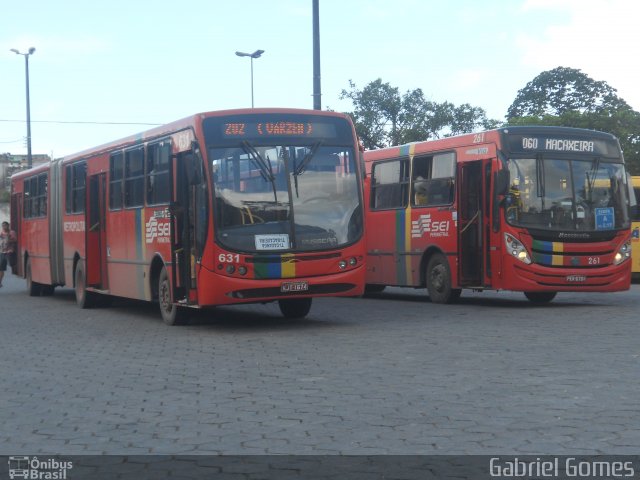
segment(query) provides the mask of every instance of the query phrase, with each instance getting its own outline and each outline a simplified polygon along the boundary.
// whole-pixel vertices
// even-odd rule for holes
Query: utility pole
[[[321,85],[320,62],[319,14],[319,0],[312,0],[313,4],[313,109],[317,110],[321,110]]]

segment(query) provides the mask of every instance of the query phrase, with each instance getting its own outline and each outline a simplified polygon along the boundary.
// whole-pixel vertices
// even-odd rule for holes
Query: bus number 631
[[[233,254],[229,253],[227,254],[219,254],[218,260],[222,263],[239,263],[240,259],[240,255],[238,254]]]

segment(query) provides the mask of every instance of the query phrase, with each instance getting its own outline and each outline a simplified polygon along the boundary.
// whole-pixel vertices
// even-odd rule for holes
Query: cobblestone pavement
[[[23,281],[8,275],[0,292],[0,454],[365,454],[637,454],[640,448],[640,346],[640,285],[628,292],[612,294],[560,294],[549,306],[531,306],[520,293],[464,293],[459,305],[431,305],[421,291],[394,289],[369,299],[315,299],[310,316],[304,321],[284,321],[275,305],[224,307],[197,313],[188,327],[166,327],[152,305],[117,300],[112,307],[81,311],[75,305],[72,290],[57,290],[53,297],[28,298]]]

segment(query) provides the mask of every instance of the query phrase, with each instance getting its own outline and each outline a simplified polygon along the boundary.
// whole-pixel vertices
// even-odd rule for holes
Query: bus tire
[[[385,285],[375,284],[366,284],[365,287],[365,294],[371,294],[380,293],[384,291],[386,287]]]
[[[184,325],[188,318],[185,310],[172,302],[171,285],[166,268],[163,267],[159,276],[158,283],[158,299],[160,312],[164,323],[171,326]]]
[[[462,290],[452,288],[452,279],[448,261],[443,254],[437,253],[432,256],[427,264],[426,279],[426,285],[428,293],[432,303],[448,304],[456,302],[460,296]]]
[[[54,294],[55,286],[53,285],[41,285],[41,295],[44,296],[51,296]]]
[[[524,292],[524,294],[528,300],[532,303],[537,304],[546,304],[550,302],[554,299],[558,292]]]
[[[25,268],[27,287],[28,295],[33,297],[34,296],[40,296],[41,292],[41,286],[39,283],[32,281],[32,273],[31,262],[30,258],[27,258],[26,266]]]
[[[83,259],[78,261],[76,265],[74,276],[75,282],[75,292],[76,302],[79,308],[84,309],[91,308],[93,305],[93,293],[86,290],[86,273]]]
[[[282,299],[278,301],[279,307],[283,316],[288,319],[300,319],[305,317],[310,311],[312,302],[312,298],[294,298],[292,299]]]

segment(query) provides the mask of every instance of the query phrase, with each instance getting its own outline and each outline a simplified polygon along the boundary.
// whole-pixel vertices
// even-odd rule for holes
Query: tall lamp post
[[[240,57],[250,57],[251,61],[251,107],[254,108],[254,98],[253,75],[253,60],[260,57],[265,51],[263,50],[257,50],[252,53],[248,53],[237,51],[236,50],[235,54]]]
[[[23,55],[25,58],[26,91],[26,111],[27,133],[27,161],[28,169],[32,167],[31,133],[30,110],[29,80],[29,56],[35,52],[35,47],[30,47],[27,53],[22,53],[16,49],[9,50],[19,55]]]

